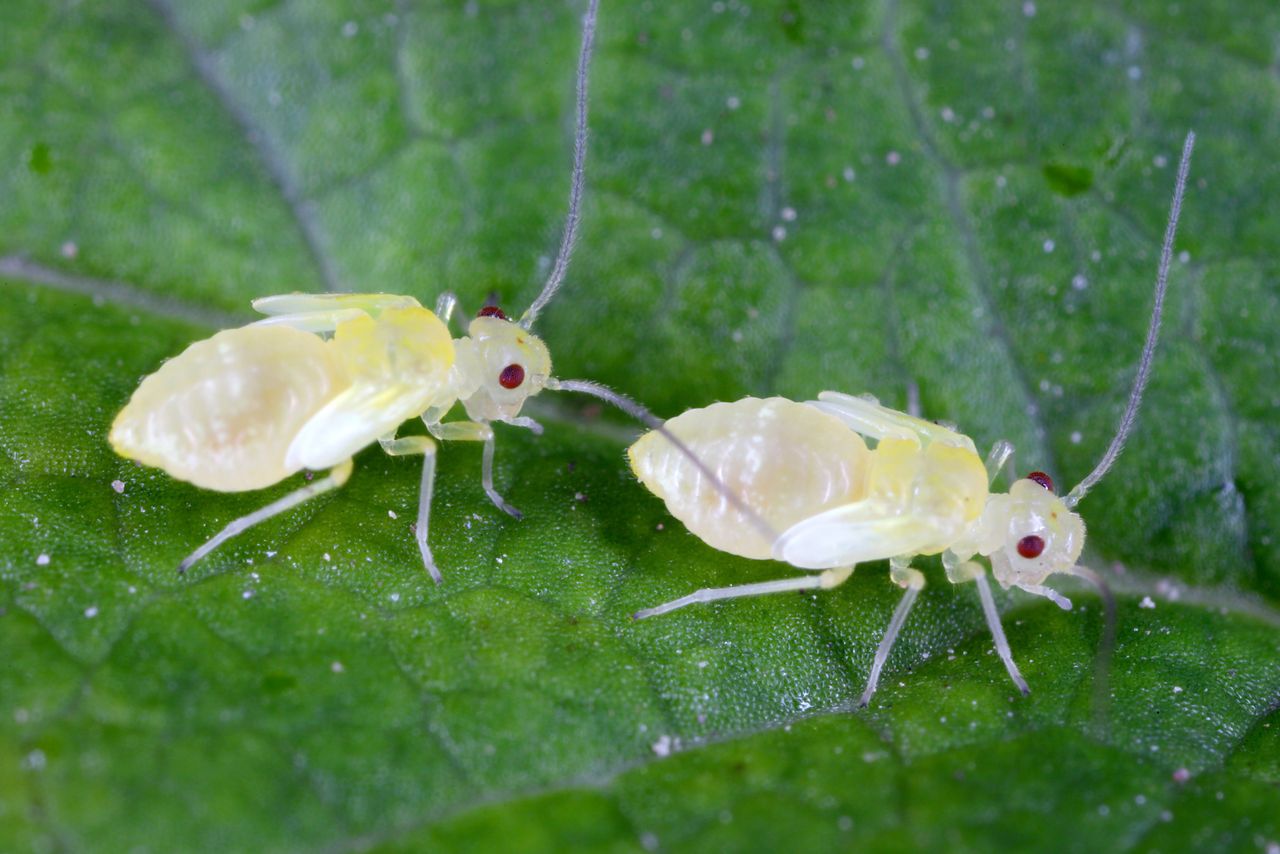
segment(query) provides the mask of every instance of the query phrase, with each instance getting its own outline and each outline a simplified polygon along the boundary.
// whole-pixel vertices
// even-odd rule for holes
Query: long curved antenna
[[[576,123],[573,166],[568,213],[560,247],[551,272],[540,294],[520,318],[519,325],[526,330],[531,328],[539,313],[550,302],[562,284],[575,246],[585,174],[584,166],[587,142],[588,71],[593,48],[598,0],[589,0],[588,8],[583,20],[583,33],[577,73],[576,90]]]
[[[1185,190],[1195,138],[1194,132],[1188,132],[1185,140],[1160,259],[1155,291],[1154,304],[1145,343],[1128,403],[1120,421],[1116,433],[1104,455],[1092,472],[1070,491],[1063,501],[1068,508],[1074,507],[1105,474],[1117,459],[1133,426],[1149,376],[1159,333],[1173,246]]]
[[[645,407],[632,399],[601,384],[584,380],[560,380],[549,378],[545,387],[552,390],[580,392],[587,394],[609,403],[659,433],[692,463],[695,467],[756,530],[770,543],[775,542],[780,534],[775,530],[721,480],[689,447],[666,428],[663,421],[655,416]]]

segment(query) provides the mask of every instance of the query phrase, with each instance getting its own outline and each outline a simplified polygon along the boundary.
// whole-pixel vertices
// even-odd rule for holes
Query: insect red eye
[[[1056,492],[1052,478],[1046,473],[1039,471],[1033,471],[1026,476],[1026,478],[1035,482],[1052,493]]]
[[[505,389],[514,389],[518,387],[523,383],[525,376],[525,372],[522,366],[518,364],[511,364],[502,369],[499,376],[499,382]]]
[[[1043,538],[1033,534],[1022,537],[1017,543],[1016,548],[1018,552],[1023,558],[1032,559],[1039,557],[1045,549],[1045,542]]]
[[[507,317],[501,308],[495,305],[488,305],[481,308],[476,316],[481,317],[495,317],[506,321]]]

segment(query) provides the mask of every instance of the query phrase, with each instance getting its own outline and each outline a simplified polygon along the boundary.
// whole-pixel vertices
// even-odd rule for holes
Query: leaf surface
[[[0,33],[0,700],[0,850],[726,849],[947,847],[952,850],[1267,850],[1280,842],[1280,430],[1275,137],[1280,133],[1272,3],[947,4],[604,4],[591,83],[591,144],[583,231],[565,290],[539,323],[561,377],[591,377],[638,397],[663,415],[749,394],[809,399],[825,388],[862,393],[960,425],[982,448],[1003,437],[1018,445],[1017,467],[1077,483],[1103,452],[1124,403],[1142,338],[1181,137],[1199,132],[1160,350],[1139,426],[1115,470],[1084,502],[1090,562],[1120,590],[1116,642],[1108,645],[1098,598],[1070,585],[1071,613],[1021,594],[998,595],[1013,649],[1034,693],[1018,699],[994,654],[972,589],[950,587],[936,563],[870,709],[853,709],[898,594],[875,563],[834,592],[724,602],[634,624],[628,614],[699,588],[784,577],[787,568],[717,554],[686,533],[630,476],[621,455],[632,429],[550,392],[535,402],[547,435],[500,429],[497,485],[527,516],[517,523],[490,506],[478,484],[479,449],[462,444],[442,449],[431,537],[446,583],[429,582],[412,539],[417,462],[364,452],[348,486],[234,540],[180,579],[176,562],[224,524],[298,485],[239,495],[206,493],[111,455],[104,433],[140,379],[193,340],[248,319],[250,298],[285,291],[456,292],[472,311],[494,293],[510,311],[532,302],[558,245],[567,192],[579,5],[260,2],[60,4],[15,0]]]

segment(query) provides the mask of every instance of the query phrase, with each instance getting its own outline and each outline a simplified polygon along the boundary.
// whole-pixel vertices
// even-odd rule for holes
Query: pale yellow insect
[[[1071,602],[1044,583],[1053,574],[1076,574],[1098,583],[1097,576],[1077,564],[1085,539],[1084,521],[1071,509],[1114,463],[1133,424],[1151,366],[1158,334],[1173,244],[1195,136],[1187,134],[1160,261],[1150,325],[1129,402],[1111,444],[1096,468],[1064,498],[1056,496],[1049,476],[1036,472],[1013,483],[1007,494],[990,493],[989,486],[1013,455],[1012,444],[998,441],[984,463],[970,438],[946,427],[881,406],[875,399],[824,391],[815,402],[799,403],[781,398],[749,398],[687,411],[665,424],[719,479],[712,485],[658,433],[645,434],[628,451],[634,473],[696,535],[715,548],[751,559],[775,559],[818,574],[760,583],[705,589],[635,614],[636,619],[663,614],[694,603],[796,590],[834,588],[848,579],[859,562],[889,559],[891,581],[906,589],[876,653],[861,704],[869,702],[889,653],[925,580],[910,564],[915,556],[939,554],[950,582],[975,581],[997,650],[1013,681],[1024,694],[1029,690],[1012,657],[979,556],[988,557],[994,577],[1005,588],[1016,587],[1070,609]],[[742,501],[730,507],[721,495],[725,487]]]
[[[597,396],[656,426],[662,426],[639,405],[592,382],[553,379],[548,349],[529,329],[563,282],[575,239],[583,184],[587,125],[587,74],[594,36],[597,0],[591,0],[586,13],[578,65],[574,162],[567,223],[555,264],[540,294],[518,322],[508,321],[499,309],[483,309],[459,339],[452,339],[447,326],[458,304],[453,294],[443,294],[432,313],[412,297],[381,294],[290,294],[257,299],[252,305],[268,318],[195,343],[145,379],[111,426],[110,443],[120,455],[161,468],[175,477],[212,490],[241,491],[267,487],[303,469],[329,469],[328,474],[247,516],[235,520],[182,561],[182,571],[226,540],[264,520],[345,483],[352,471],[352,455],[375,441],[390,455],[422,455],[423,463],[416,537],[424,563],[435,582],[442,580],[428,544],[428,520],[435,473],[436,439],[483,442],[482,483],[492,502],[510,515],[520,516],[493,487],[494,421],[541,431],[539,424],[520,414],[525,401],[545,388],[584,392]],[[430,436],[395,436],[399,424],[420,415]],[[469,420],[444,422],[445,415],[460,402]]]

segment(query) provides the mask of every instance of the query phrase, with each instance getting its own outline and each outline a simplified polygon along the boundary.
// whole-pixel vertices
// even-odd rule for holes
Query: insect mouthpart
[[[493,305],[486,305],[479,310],[476,317],[496,317],[502,320],[508,320],[507,316],[499,306]]]
[[[1050,492],[1056,494],[1054,483],[1051,477],[1046,473],[1039,471],[1034,471],[1025,476],[1027,479],[1035,482]]]

